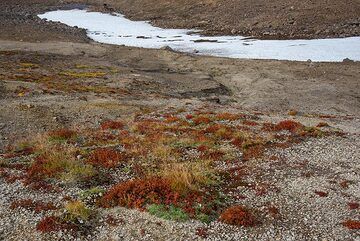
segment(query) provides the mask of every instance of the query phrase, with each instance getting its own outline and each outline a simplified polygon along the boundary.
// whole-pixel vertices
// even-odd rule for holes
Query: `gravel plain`
[[[100,209],[97,214],[96,221],[91,224],[91,233],[80,236],[60,231],[47,234],[43,234],[36,231],[36,224],[42,217],[59,211],[51,211],[36,213],[22,208],[13,210],[9,208],[12,201],[19,199],[31,199],[54,203],[59,207],[66,196],[77,197],[81,189],[75,188],[64,188],[61,192],[51,193],[41,193],[24,188],[21,182],[8,183],[0,179],[2,201],[0,205],[0,236],[2,240],[18,240],[20,236],[24,240],[358,240],[359,230],[349,230],[342,225],[345,220],[352,219],[356,220],[359,216],[358,209],[350,210],[347,203],[360,201],[360,177],[359,173],[360,147],[360,139],[356,133],[342,137],[328,137],[317,139],[310,139],[298,145],[282,150],[270,150],[267,154],[279,158],[251,160],[248,164],[254,172],[244,178],[245,182],[257,181],[257,183],[266,183],[272,186],[264,193],[258,194],[255,189],[244,186],[239,186],[234,196],[239,195],[243,196],[237,202],[259,211],[260,224],[252,228],[242,228],[224,224],[217,221],[206,224],[197,221],[177,222],[160,219],[144,212],[122,208]],[[118,221],[116,225],[109,225],[105,220],[109,215]],[[273,213],[265,212],[270,207],[276,207],[277,212]],[[318,195],[318,191],[326,193],[326,197]],[[346,186],[340,185],[345,181],[349,182]]]

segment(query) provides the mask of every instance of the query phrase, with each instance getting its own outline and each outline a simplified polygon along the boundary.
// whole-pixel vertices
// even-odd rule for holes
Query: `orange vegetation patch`
[[[234,206],[227,208],[221,215],[219,220],[227,224],[246,227],[253,226],[256,224],[255,218],[251,212],[246,208],[242,206]]]
[[[243,157],[244,160],[249,160],[253,158],[258,158],[262,157],[264,152],[265,152],[265,146],[260,144],[259,144],[248,147],[244,150]]]
[[[196,117],[192,119],[194,123],[194,124],[198,125],[203,124],[208,124],[212,121],[211,120],[209,117],[205,116],[200,116]]]
[[[360,229],[360,221],[354,220],[348,220],[344,222],[343,221],[343,225],[349,229],[357,230]]]
[[[243,123],[244,125],[251,126],[256,126],[260,124],[254,121],[246,120],[244,120]]]
[[[39,213],[43,211],[55,210],[58,208],[51,203],[47,203],[40,201],[34,201],[30,199],[23,199],[21,200],[13,201],[10,206],[11,209],[24,208],[36,212],[34,213]]]
[[[105,207],[120,206],[131,208],[136,208],[143,209],[147,204],[151,204],[153,203],[157,204],[169,202],[176,200],[179,196],[179,194],[175,193],[171,190],[171,185],[168,180],[155,177],[151,178],[141,179],[129,181],[115,185],[105,194],[101,201],[101,205]]]
[[[275,130],[278,131],[287,130],[291,132],[294,132],[300,129],[300,128],[304,126],[301,123],[293,121],[294,120],[284,120],[275,125]]]
[[[239,120],[237,119],[241,118],[241,116],[237,114],[227,113],[229,112],[223,112],[225,113],[220,113],[216,115],[216,119],[221,120],[225,120],[232,121]]]
[[[106,121],[101,124],[101,129],[105,130],[110,129],[114,129],[112,130],[119,129],[123,129],[124,127],[124,123],[120,121],[116,121],[108,120],[110,121]]]
[[[169,115],[171,116],[167,116],[165,119],[166,124],[167,123],[172,123],[177,122],[181,119],[180,118],[175,116]]]
[[[126,158],[125,159],[125,154],[119,152],[109,148],[99,148],[92,152],[92,153],[88,159],[88,162],[95,166],[99,166],[107,168],[113,168],[124,162]]]
[[[100,206],[107,208],[116,206],[120,206],[130,208],[136,208],[144,211],[148,205],[155,204],[159,204],[167,206],[172,206],[180,208],[190,216],[188,217],[195,217],[200,212],[208,215],[212,215],[220,208],[220,204],[214,201],[217,197],[217,195],[206,195],[205,193],[201,193],[197,191],[189,191],[181,194],[178,192],[173,190],[171,186],[171,181],[167,179],[158,177],[148,177],[150,178],[132,180],[115,185],[107,192],[99,202]]]

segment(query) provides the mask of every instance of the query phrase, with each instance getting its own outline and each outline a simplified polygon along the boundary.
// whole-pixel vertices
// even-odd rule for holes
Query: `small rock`
[[[354,61],[348,58],[344,58],[346,59],[343,59],[343,63],[353,63]]]
[[[174,50],[169,46],[164,46],[160,48],[163,50],[174,52]]]

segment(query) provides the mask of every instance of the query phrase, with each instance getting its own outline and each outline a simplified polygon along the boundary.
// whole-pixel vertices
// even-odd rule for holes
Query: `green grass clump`
[[[188,214],[187,214],[180,208],[172,206],[166,207],[165,205],[151,204],[153,205],[149,205],[147,209],[149,213],[157,217],[168,220],[179,221],[187,221],[189,218]]]

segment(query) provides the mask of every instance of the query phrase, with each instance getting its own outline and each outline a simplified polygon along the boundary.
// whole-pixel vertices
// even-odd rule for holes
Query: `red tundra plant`
[[[278,131],[287,130],[291,132],[295,132],[299,129],[303,127],[303,125],[301,123],[293,121],[294,120],[284,120],[275,125],[275,130]]]
[[[239,206],[233,206],[228,208],[221,214],[219,220],[227,224],[238,226],[242,226],[247,227],[254,226],[256,223],[255,218],[251,212],[246,208],[238,205]]]
[[[53,216],[50,216],[43,218],[37,225],[36,229],[41,232],[45,233],[52,232],[56,232],[62,230],[74,230],[74,232],[77,228],[77,226],[73,224],[67,223],[63,221],[58,217]]]
[[[168,180],[155,177],[151,178],[133,180],[121,183],[114,186],[105,194],[100,203],[101,206],[106,207],[121,206],[131,208],[136,208],[143,209],[148,204],[156,203],[157,204],[163,203],[166,201],[172,201],[176,200],[176,195],[171,189],[171,185]]]
[[[110,148],[99,148],[94,151],[90,156],[88,160],[88,162],[92,164],[92,165],[99,166],[107,168],[113,168],[117,166],[122,162],[125,160],[125,154],[121,153]]]
[[[343,221],[343,226],[348,227],[346,228],[356,230],[360,229],[360,221],[354,220],[348,220],[344,222]]]
[[[108,120],[108,121],[103,122],[101,125],[101,129],[105,130],[110,129],[115,130],[119,130],[124,128],[124,126],[123,122],[119,121]]]
[[[49,135],[51,138],[59,139],[63,139],[67,140],[73,138],[75,135],[76,137],[76,132],[72,130],[64,128],[62,129],[61,129],[53,131],[50,132]]]
[[[47,203],[40,201],[34,201],[30,199],[21,199],[23,200],[18,200],[11,203],[10,207],[11,209],[22,208],[28,209],[34,211],[36,212],[34,213],[39,213],[43,211],[55,210],[57,209],[55,205],[51,203]]]
[[[348,206],[350,210],[354,210],[359,208],[359,203],[354,202],[350,202],[349,201]]]

